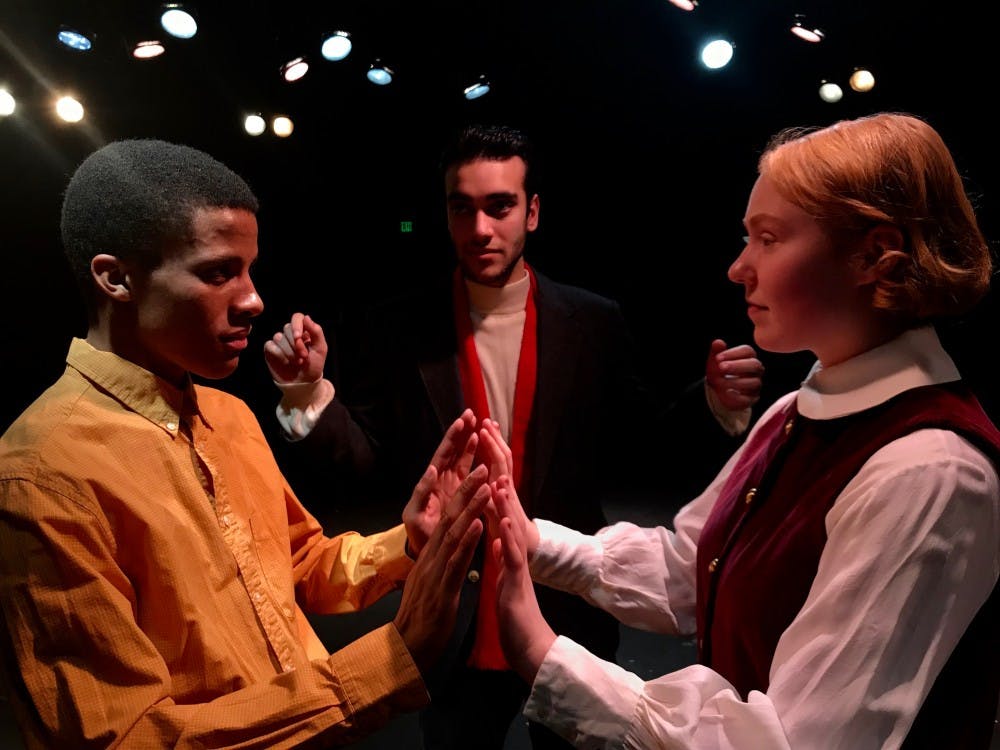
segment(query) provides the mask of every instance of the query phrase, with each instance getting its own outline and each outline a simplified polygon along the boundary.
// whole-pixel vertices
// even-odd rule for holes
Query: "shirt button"
[[[713,574],[718,565],[719,559],[715,557],[708,565],[708,571]]]
[[[226,514],[221,519],[224,526],[229,527],[232,521],[232,517],[231,514]]]
[[[749,505],[753,500],[757,491],[756,488],[751,488],[746,494],[745,499],[745,503]]]
[[[283,665],[283,671],[286,673],[290,673],[288,672],[294,671],[295,668],[293,664],[287,663]]]
[[[794,420],[790,419],[785,423],[784,431],[787,436],[793,428]]]
[[[253,593],[253,600],[256,602],[260,602],[263,598],[262,594],[258,591]]]
[[[166,423],[166,429],[173,431],[177,429],[177,425],[176,423],[171,421]]]
[[[477,583],[480,579],[480,575],[479,571],[475,570],[469,570],[467,577],[468,581],[472,583]]]
[[[286,618],[291,619],[294,613],[291,607],[287,606],[283,606],[283,612]]]

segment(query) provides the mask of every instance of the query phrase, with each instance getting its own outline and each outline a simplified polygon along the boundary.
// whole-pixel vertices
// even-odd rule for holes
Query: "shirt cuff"
[[[598,748],[620,748],[633,720],[644,686],[642,679],[612,663],[601,660],[566,636],[558,636],[548,651],[538,671],[523,711],[526,718],[542,723],[577,747]]]
[[[401,713],[415,711],[428,705],[430,697],[418,669],[401,637],[393,624],[388,623],[364,635],[331,655],[329,661],[333,679],[338,683],[336,689],[343,694],[349,707],[345,712],[356,725],[359,735],[367,734],[384,725],[388,720]]]
[[[738,436],[744,433],[749,425],[752,413],[752,406],[738,411],[731,411],[719,402],[718,397],[713,390],[709,387],[706,379],[704,387],[707,402],[709,409],[724,431],[731,436]]]
[[[415,559],[407,553],[408,539],[404,524],[400,524],[387,530],[370,535],[369,539],[377,541],[378,557],[376,561],[380,576],[385,580],[393,582],[397,585],[402,585],[415,564]]]
[[[274,381],[275,385],[282,391],[282,397],[276,409],[276,416],[287,439],[294,441],[301,440],[311,432],[323,411],[332,400],[335,394],[335,386],[325,377],[311,383],[281,383]]]

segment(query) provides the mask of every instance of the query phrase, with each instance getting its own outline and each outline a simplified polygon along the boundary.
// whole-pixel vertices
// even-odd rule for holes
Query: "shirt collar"
[[[931,326],[908,330],[894,340],[826,369],[818,362],[813,366],[797,394],[797,407],[800,414],[811,419],[833,419],[867,409],[882,403],[903,392],[921,386],[956,381],[961,377],[954,362],[943,348],[936,332]]]
[[[179,389],[145,369],[111,352],[99,350],[83,339],[73,337],[67,357],[67,364],[128,408],[144,417],[172,434],[176,435],[183,415],[191,416],[198,415],[204,423],[209,424],[198,407],[197,392],[188,374],[184,389]]]

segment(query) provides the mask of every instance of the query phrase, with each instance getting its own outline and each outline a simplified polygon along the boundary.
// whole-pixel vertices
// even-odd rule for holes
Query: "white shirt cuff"
[[[276,409],[276,416],[287,438],[292,441],[301,440],[309,434],[315,425],[321,413],[332,400],[335,394],[335,387],[326,377],[321,379],[311,383],[290,383],[284,384],[274,381],[276,386],[282,391],[282,398]]]
[[[709,386],[706,379],[704,387],[709,409],[724,431],[731,436],[737,436],[742,434],[748,429],[752,413],[752,406],[739,411],[731,411],[720,403],[716,394]]]
[[[614,664],[600,659],[570,639],[560,635],[553,643],[540,666],[523,711],[527,718],[544,724],[577,747],[596,748],[620,748],[634,720],[634,715],[644,688],[642,679]]]

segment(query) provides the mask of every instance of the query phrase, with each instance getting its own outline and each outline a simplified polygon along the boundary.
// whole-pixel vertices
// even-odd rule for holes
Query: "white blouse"
[[[752,691],[745,702],[722,676],[701,665],[693,665],[647,682],[614,664],[599,659],[566,637],[556,639],[541,665],[523,713],[585,748],[710,748],[859,750],[900,747],[937,675],[1000,576],[1000,487],[996,467],[970,443],[949,430],[923,429],[889,443],[873,455],[840,494],[825,519],[827,539],[812,587],[802,608],[777,643],[766,693]],[[695,561],[700,532],[739,454],[738,449],[707,489],[677,513],[673,531],[618,523],[590,536],[539,519],[540,544],[530,566],[536,582],[576,593],[631,627],[684,636],[695,631]],[[922,328],[829,369],[814,366],[800,390],[780,398],[759,420],[758,425],[795,397],[800,414],[815,419],[829,419],[867,409],[913,387],[956,380],[960,376],[932,328]]]

